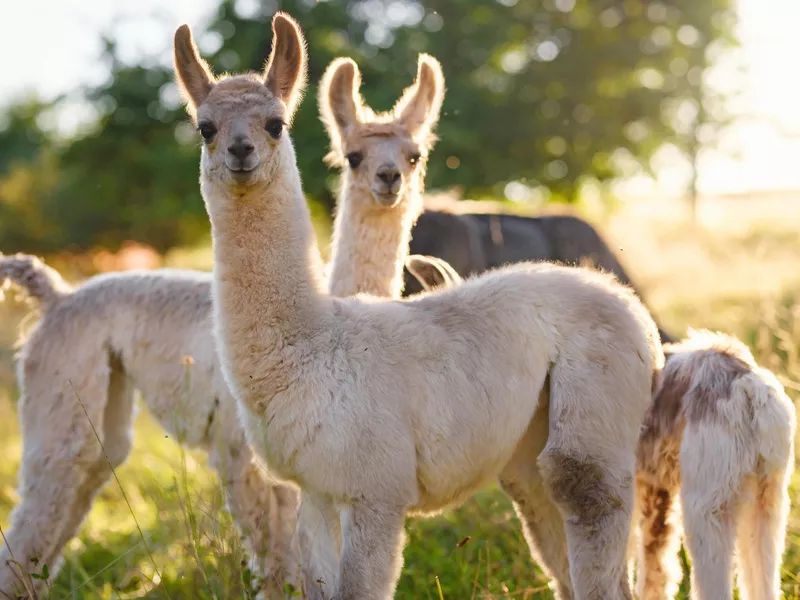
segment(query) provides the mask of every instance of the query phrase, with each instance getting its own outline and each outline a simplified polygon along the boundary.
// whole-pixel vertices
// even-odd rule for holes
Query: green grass
[[[207,466],[204,454],[184,451],[142,410],[135,423],[135,445],[129,461],[117,471],[119,484],[113,480],[102,490],[82,531],[66,548],[64,567],[52,585],[52,598],[98,599],[125,598],[194,598],[207,599],[250,598],[249,577],[242,545],[225,510],[219,483]],[[680,224],[647,226],[638,219],[635,227],[625,213],[608,221],[608,235],[622,251],[624,263],[646,291],[650,305],[665,324],[679,333],[689,326],[717,328],[740,336],[752,347],[760,363],[776,371],[795,401],[800,393],[800,277],[795,260],[800,254],[800,237],[791,223],[760,224],[744,231],[710,227],[694,231]],[[433,518],[408,521],[404,569],[396,597],[414,599],[552,598],[540,570],[531,562],[517,520],[507,499],[493,485],[458,509]],[[22,309],[7,302],[0,321],[0,382],[5,382],[0,399],[0,526],[7,527],[10,509],[18,500],[15,490],[21,443],[17,430],[10,346]],[[786,598],[800,598],[800,507],[793,508],[782,577]],[[208,268],[209,253],[205,248],[174,252],[167,260],[172,265]],[[795,476],[791,492],[794,500],[800,490],[800,476]],[[685,582],[679,598],[687,598]]]

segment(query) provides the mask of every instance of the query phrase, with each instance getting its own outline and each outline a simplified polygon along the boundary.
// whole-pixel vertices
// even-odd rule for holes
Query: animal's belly
[[[418,506],[413,510],[421,512],[434,512],[462,504],[487,483],[495,479],[510,460],[522,433],[512,431],[504,440],[471,449],[466,449],[461,453],[444,453],[434,447],[431,451],[419,453],[423,455],[427,454],[427,460],[418,462],[417,479],[419,498]]]
[[[150,413],[169,434],[180,444],[195,447],[205,445],[210,438],[219,410],[219,401],[212,391],[210,383],[202,392],[197,385],[194,390],[182,391],[165,386],[153,389],[150,385],[139,390]]]
[[[426,436],[417,442],[417,479],[421,511],[433,511],[462,503],[487,482],[495,479],[509,462],[535,414],[538,404],[538,391],[521,394],[511,394],[500,399],[494,404],[495,412],[486,411],[481,418],[452,419],[454,425],[440,432],[427,431]]]

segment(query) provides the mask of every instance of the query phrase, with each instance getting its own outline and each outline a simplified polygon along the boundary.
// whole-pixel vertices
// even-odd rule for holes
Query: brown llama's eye
[[[279,119],[273,119],[268,121],[265,128],[269,135],[276,140],[280,138],[284,127],[284,123]]]
[[[204,121],[199,123],[198,128],[197,128],[206,143],[209,143],[217,132],[217,129],[212,122]]]
[[[412,165],[416,165],[419,161],[421,157],[421,153],[413,153],[413,154],[409,156],[409,163]]]
[[[351,152],[346,155],[346,158],[349,164],[352,169],[356,169],[360,165],[364,158],[362,152]]]

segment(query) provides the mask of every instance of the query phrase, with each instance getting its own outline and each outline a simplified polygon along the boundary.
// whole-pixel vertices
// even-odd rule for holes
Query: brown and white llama
[[[401,302],[365,296],[340,299],[326,294],[322,268],[288,130],[306,75],[305,42],[292,18],[279,12],[273,19],[273,49],[264,75],[248,74],[217,79],[199,57],[189,29],[183,25],[175,35],[175,69],[203,138],[200,186],[211,223],[214,252],[214,319],[223,373],[240,406],[250,442],[278,477],[298,483],[304,492],[298,527],[307,533],[306,502],[321,508],[323,526],[334,514],[341,527],[341,556],[328,528],[303,537],[314,542],[313,554],[303,554],[303,569],[326,578],[328,565],[339,565],[323,585],[305,590],[311,596],[347,600],[391,597],[402,563],[403,524],[406,513],[430,513],[461,503],[486,482],[513,468],[521,485],[526,474],[542,476],[565,517],[572,583],[576,597],[630,598],[626,553],[634,495],[635,449],[653,383],[664,362],[655,325],[639,300],[611,277],[584,269],[525,264],[493,272],[444,291]],[[548,378],[550,383],[550,426],[547,446],[537,457],[527,446],[529,428]]]
[[[74,290],[56,271],[30,255],[0,257],[0,285],[9,281],[18,285],[37,301],[43,314],[23,345],[17,362],[20,427],[23,444],[18,491],[22,501],[13,509],[0,553],[0,598],[38,597],[48,582],[29,576],[47,564],[51,580],[57,575],[64,546],[77,534],[97,494],[110,477],[113,469],[125,461],[132,446],[133,394],[137,388],[154,418],[176,439],[187,446],[207,450],[212,467],[219,473],[229,508],[250,552],[254,574],[263,578],[262,590],[272,598],[287,582],[299,587],[298,559],[291,551],[298,499],[296,488],[274,485],[256,463],[238,419],[235,402],[222,379],[211,327],[211,277],[206,273],[168,269],[98,275]]]
[[[690,332],[685,340],[664,346],[666,362],[661,383],[645,421],[637,454],[637,506],[638,596],[643,600],[675,598],[682,575],[678,557],[682,529],[692,562],[691,591],[693,600],[733,599],[733,556],[737,552],[739,597],[745,600],[777,600],[781,597],[780,570],[790,506],[788,487],[794,468],[794,439],[796,431],[796,409],[771,371],[758,367],[748,347],[729,335],[700,330]],[[457,285],[462,279],[444,260],[414,254],[405,261],[409,271],[426,290]]]

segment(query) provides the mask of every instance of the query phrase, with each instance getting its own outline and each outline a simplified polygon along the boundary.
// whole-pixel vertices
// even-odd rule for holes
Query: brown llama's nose
[[[229,153],[240,160],[246,159],[255,149],[253,144],[248,139],[240,139],[229,145],[227,149]]]
[[[383,166],[377,170],[376,176],[384,183],[388,186],[392,185],[400,179],[401,175],[396,167],[390,166]]]

